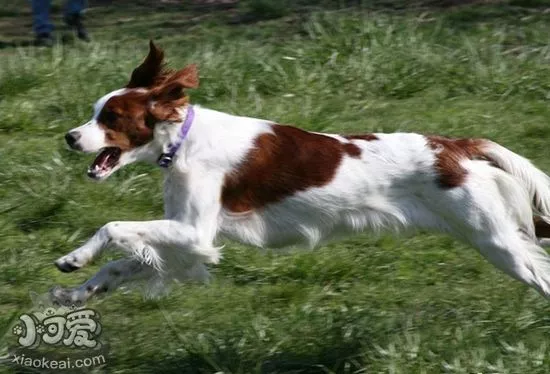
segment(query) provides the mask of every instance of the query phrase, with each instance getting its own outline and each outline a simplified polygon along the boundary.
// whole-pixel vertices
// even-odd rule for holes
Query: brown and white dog
[[[83,285],[72,289],[54,288],[51,295],[57,299],[83,302],[93,295],[111,290],[128,281],[144,280],[160,286],[170,279],[204,280],[208,278],[207,263],[217,263],[221,256],[216,239],[227,238],[260,247],[281,247],[295,245],[314,247],[333,237],[369,230],[373,232],[418,229],[446,233],[478,249],[483,256],[500,270],[534,288],[546,296],[550,296],[550,258],[540,246],[537,233],[549,234],[550,230],[545,221],[550,218],[550,179],[527,160],[491,141],[480,139],[455,139],[411,133],[344,135],[314,133],[264,120],[231,115],[191,105],[185,90],[199,86],[197,69],[194,64],[176,72],[163,69],[163,52],[151,42],[148,57],[133,72],[126,87],[107,94],[96,103],[94,116],[89,122],[70,131],[65,137],[71,148],[85,152],[100,152],[87,172],[93,179],[104,179],[123,166],[139,160],[156,163],[164,168],[164,219],[142,222],[109,222],[79,248],[54,262],[60,270],[67,272],[79,269],[91,262],[107,247],[117,248],[128,254],[128,258],[109,263]]]

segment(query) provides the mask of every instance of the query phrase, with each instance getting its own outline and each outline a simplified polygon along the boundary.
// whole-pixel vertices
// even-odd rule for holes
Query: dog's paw
[[[69,254],[60,258],[54,262],[55,265],[60,271],[68,273],[68,272],[72,272],[81,268],[85,265],[81,262],[73,255]]]
[[[78,307],[83,306],[87,299],[87,295],[78,289],[63,288],[59,286],[56,286],[49,290],[49,297],[52,302],[56,305],[67,306],[67,307],[74,306]]]

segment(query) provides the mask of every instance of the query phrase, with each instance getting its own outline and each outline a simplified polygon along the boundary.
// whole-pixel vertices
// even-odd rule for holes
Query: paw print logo
[[[22,326],[18,324],[19,325],[14,326],[12,331],[14,335],[19,336],[21,336],[23,333],[23,328]]]
[[[43,334],[45,331],[45,329],[43,325],[40,324],[36,326],[36,332],[39,334]]]
[[[54,308],[47,308],[45,311],[45,315],[49,317],[50,316],[52,316],[56,314],[56,312]]]

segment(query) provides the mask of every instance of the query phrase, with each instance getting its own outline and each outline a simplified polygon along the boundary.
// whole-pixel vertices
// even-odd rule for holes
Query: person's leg
[[[31,0],[32,9],[33,17],[33,28],[36,35],[38,39],[43,38],[47,38],[51,39],[50,35],[53,30],[53,26],[50,22],[49,17],[49,13],[51,0]]]
[[[66,14],[67,18],[69,16],[80,15],[81,13],[85,8],[87,4],[87,0],[68,0],[66,6]]]
[[[68,0],[66,5],[65,20],[68,25],[76,30],[78,38],[89,42],[89,36],[87,31],[82,22],[82,12],[85,8],[87,4],[87,0]]]

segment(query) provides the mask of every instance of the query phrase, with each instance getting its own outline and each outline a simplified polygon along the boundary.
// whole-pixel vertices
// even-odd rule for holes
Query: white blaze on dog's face
[[[95,103],[94,108],[94,113],[92,119],[88,122],[81,126],[71,130],[66,136],[66,140],[72,148],[88,153],[93,152],[97,152],[107,146],[105,139],[105,133],[98,122],[98,118],[108,100],[114,96],[122,95],[130,90],[124,88],[122,89],[116,90],[104,96]]]
[[[68,144],[71,148],[85,152],[100,152],[88,170],[88,175],[95,179],[104,179],[121,167],[135,161],[156,162],[162,152],[163,145],[160,141],[154,142],[155,126],[161,123],[171,124],[183,121],[179,109],[188,104],[188,98],[183,89],[198,87],[198,73],[195,65],[190,65],[179,71],[173,72],[163,70],[163,52],[151,42],[149,54],[143,63],[134,70],[130,81],[126,87],[112,92],[101,98],[95,105],[93,118],[87,123],[68,132],[65,137]]]

